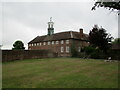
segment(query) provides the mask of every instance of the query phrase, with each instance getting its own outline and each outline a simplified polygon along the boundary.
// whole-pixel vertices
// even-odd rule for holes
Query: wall
[[[41,47],[40,45],[38,46],[28,46],[28,49],[31,50],[52,50],[54,52],[58,53],[59,56],[70,56],[70,51],[69,53],[67,52],[66,51],[66,46],[69,46],[70,48],[70,41],[69,44],[66,44],[66,40],[63,40],[63,42],[65,43],[61,44],[61,40],[58,40],[58,44],[57,45],[55,40],[53,45],[51,40],[50,43],[50,44],[49,46],[47,42],[46,41],[46,45],[43,45],[43,42],[40,43],[42,43]],[[61,47],[64,47],[64,52],[61,52]]]
[[[11,61],[17,60],[30,59],[46,58],[55,57],[57,57],[57,54],[52,52],[48,50],[2,50],[2,62]]]
[[[28,46],[28,49],[31,50],[49,50],[49,49],[53,51],[54,52],[58,53],[58,56],[71,56],[70,50],[69,52],[66,52],[66,47],[67,45],[70,49],[72,43],[76,45],[76,47],[81,47],[81,48],[85,46],[86,46],[90,45],[85,41],[78,40],[72,39],[66,39],[70,41],[68,42],[70,43],[66,44],[66,40],[63,40],[63,42],[65,43],[61,44],[61,40],[60,39],[57,45],[54,40],[54,44],[50,44],[52,43],[51,41],[49,46],[47,42],[46,41],[46,45],[43,45],[43,42],[40,43],[42,43],[41,47],[40,45],[36,46]],[[62,51],[61,53],[61,47],[65,48],[64,49],[63,53]]]

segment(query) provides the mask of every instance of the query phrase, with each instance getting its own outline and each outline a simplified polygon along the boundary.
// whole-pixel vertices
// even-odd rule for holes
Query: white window
[[[41,43],[38,44],[41,46]]]
[[[64,52],[64,47],[61,47],[61,52]]]
[[[56,44],[60,43],[58,42],[60,41],[56,41]]]
[[[69,46],[66,46],[66,52],[69,53]]]
[[[34,43],[34,46],[36,46],[36,43]]]
[[[31,46],[31,44],[28,45]]]
[[[32,45],[33,47],[33,44]]]
[[[54,41],[52,41],[52,44],[54,44]]]
[[[50,45],[50,42],[48,42],[48,45]]]
[[[69,40],[66,40],[66,44],[69,44]]]
[[[39,43],[37,43],[37,46],[39,46]]]
[[[81,48],[79,46],[78,48],[78,52],[81,52]]]
[[[62,44],[65,42],[62,40],[61,43]]]
[[[46,45],[46,42],[44,42],[43,45]]]

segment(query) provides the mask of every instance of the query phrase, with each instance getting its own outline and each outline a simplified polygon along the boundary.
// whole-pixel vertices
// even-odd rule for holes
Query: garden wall
[[[48,50],[2,50],[2,62],[12,61],[17,60],[30,59],[46,58],[55,57],[57,57],[57,54]]]

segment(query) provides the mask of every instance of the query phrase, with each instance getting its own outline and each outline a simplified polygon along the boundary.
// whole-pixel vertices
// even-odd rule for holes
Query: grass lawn
[[[76,58],[50,58],[46,59],[37,59],[23,60],[11,62],[6,62],[2,64],[2,87],[5,88],[118,88],[118,62],[105,62],[102,60],[91,60]]]

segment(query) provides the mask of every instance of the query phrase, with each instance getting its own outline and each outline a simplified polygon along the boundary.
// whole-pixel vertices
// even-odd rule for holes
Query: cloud
[[[97,25],[101,26],[107,30],[107,32],[112,34],[112,36],[117,37],[118,29],[118,18],[116,15],[116,13],[110,13],[110,11],[103,8],[100,8],[95,11],[91,11],[91,9],[94,3],[92,2],[82,2],[78,3],[74,2],[50,2],[6,2],[1,5],[3,5],[2,10],[3,10],[2,14],[4,15],[3,18],[2,24],[3,26],[3,33],[2,31],[4,49],[11,49],[14,42],[14,41],[19,39],[23,41],[24,42],[26,47],[28,42],[37,36],[46,35],[47,33],[47,22],[48,22],[50,17],[52,16],[55,23],[54,25],[55,31],[55,33],[59,32],[72,30],[75,31],[79,31],[79,28],[83,28],[85,33],[89,33],[89,32],[92,28],[94,24],[99,24]]]

